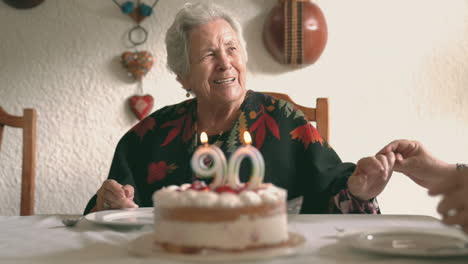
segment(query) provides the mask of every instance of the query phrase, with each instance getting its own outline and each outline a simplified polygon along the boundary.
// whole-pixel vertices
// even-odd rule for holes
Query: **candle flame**
[[[243,137],[244,135],[244,140],[245,144],[251,144],[252,140],[250,135],[248,131],[245,131]]]
[[[204,132],[202,132],[200,136],[200,140],[202,144],[206,144],[208,142],[208,138],[206,133]]]

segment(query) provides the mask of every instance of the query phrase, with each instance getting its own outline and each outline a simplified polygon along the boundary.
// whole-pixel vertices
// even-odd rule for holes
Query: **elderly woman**
[[[393,152],[361,159],[357,164],[343,163],[334,151],[297,109],[287,102],[247,89],[246,78],[246,68],[247,56],[240,26],[235,20],[219,7],[205,4],[186,4],[178,13],[166,36],[168,68],[175,73],[188,95],[193,94],[195,98],[160,109],[143,120],[124,135],[118,144],[108,178],[88,204],[85,213],[107,209],[152,206],[152,193],[167,185],[179,185],[197,180],[190,167],[190,160],[197,146],[200,132],[205,131],[209,136],[209,143],[220,146],[227,158],[242,144],[240,136],[242,131],[249,131],[253,138],[253,144],[261,151],[266,164],[264,181],[288,189],[288,200],[303,196],[302,213],[379,213],[375,198],[384,188],[390,177],[395,159]],[[241,181],[246,182],[250,171],[250,163],[243,162],[240,171]]]

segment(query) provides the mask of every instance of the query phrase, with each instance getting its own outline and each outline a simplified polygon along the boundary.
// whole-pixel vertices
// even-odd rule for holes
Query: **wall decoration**
[[[308,0],[279,0],[278,4],[271,10],[264,24],[263,31],[263,41],[266,48],[276,61],[282,64],[299,65],[305,65],[312,64],[317,61],[324,49],[327,41],[328,34],[326,21],[323,14],[318,5]]]
[[[148,115],[153,106],[154,100],[152,96],[150,95],[145,95],[141,96],[135,95],[129,98],[129,105],[132,111],[137,117],[140,121],[141,120]]]
[[[121,62],[130,75],[136,80],[141,81],[144,76],[149,72],[152,67],[154,61],[152,54],[147,51],[134,51],[136,52],[125,51],[121,56]]]
[[[140,95],[134,95],[129,98],[129,107],[139,120],[141,120],[149,114],[153,106],[154,100],[152,96],[148,94],[144,94],[143,83],[142,81],[144,77],[152,68],[154,61],[153,55],[148,51],[139,51],[136,47],[143,45],[148,38],[148,31],[140,24],[144,19],[152,15],[154,6],[155,7],[159,0],[154,0],[151,6],[139,1],[126,1],[121,3],[116,0],[112,0],[119,8],[123,14],[127,15],[134,21],[136,25],[128,31],[128,41],[132,44],[134,51],[126,51],[121,54],[120,59],[122,65],[133,79],[138,82],[138,88]]]

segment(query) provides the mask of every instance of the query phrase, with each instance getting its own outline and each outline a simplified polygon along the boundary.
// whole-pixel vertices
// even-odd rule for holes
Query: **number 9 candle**
[[[215,175],[210,187],[213,189],[223,184],[224,184],[225,178],[224,180],[227,170],[226,159],[223,153],[220,148],[215,145],[207,145],[208,139],[206,132],[202,132],[200,136],[200,140],[204,146],[200,146],[195,152],[191,160],[192,170],[198,175],[202,177],[209,177]],[[209,168],[204,161],[208,156],[212,159],[213,163]]]
[[[233,153],[229,161],[228,174],[227,178],[227,182],[231,187],[235,189],[240,186],[239,174],[240,165],[243,159],[247,157],[250,158],[252,165],[252,172],[249,180],[247,189],[256,189],[263,183],[265,165],[264,164],[264,160],[259,150],[254,147],[250,145],[251,141],[250,135],[246,130],[244,133],[244,141],[246,145],[242,146]]]

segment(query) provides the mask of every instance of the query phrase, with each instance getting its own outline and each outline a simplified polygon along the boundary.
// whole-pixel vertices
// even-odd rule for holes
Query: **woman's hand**
[[[429,190],[429,194],[433,196],[436,195],[444,195],[436,210],[442,215],[442,220],[445,224],[456,225],[460,225],[465,233],[468,233],[468,170],[461,170],[446,177],[436,185],[432,186]]]
[[[97,194],[96,210],[98,211],[111,209],[130,208],[137,208],[138,206],[133,202],[134,196],[134,190],[133,186],[129,185],[124,186],[120,184],[114,180],[106,180],[98,191]]]
[[[379,154],[373,157],[366,157],[358,161],[357,166],[354,172],[348,180],[348,188],[352,195],[362,200],[368,200],[374,198],[383,191],[391,176],[396,157],[392,151],[384,154]]]
[[[436,184],[446,175],[452,173],[455,169],[455,165],[448,164],[436,158],[430,154],[420,142],[407,140],[395,140],[383,148],[378,154],[383,154],[391,152],[395,153],[396,159],[394,170],[402,173],[406,175],[415,182],[421,186],[427,188]]]

